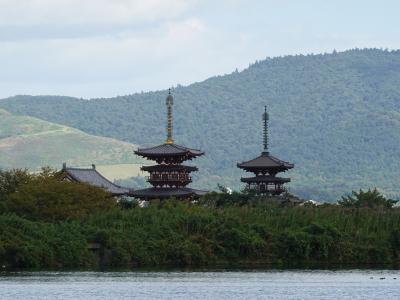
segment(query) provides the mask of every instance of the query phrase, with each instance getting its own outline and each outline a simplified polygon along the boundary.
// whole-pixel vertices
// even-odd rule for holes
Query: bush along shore
[[[0,172],[0,263],[3,270],[18,269],[55,269],[165,267],[196,267],[239,266],[243,267],[270,266],[276,267],[317,266],[325,268],[347,267],[366,268],[382,265],[397,268],[400,264],[400,209],[394,206],[396,202],[385,198],[376,190],[356,192],[339,200],[337,204],[309,205],[297,206],[283,205],[251,193],[210,193],[195,203],[173,200],[152,203],[145,208],[127,200],[117,202],[104,191],[85,185],[63,181],[57,173],[46,170],[42,174],[31,175],[24,171]]]

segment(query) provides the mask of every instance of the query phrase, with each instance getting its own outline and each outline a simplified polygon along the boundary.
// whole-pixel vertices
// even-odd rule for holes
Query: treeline
[[[0,199],[2,211],[0,215],[0,263],[4,269],[23,268],[50,269],[73,268],[126,268],[152,266],[200,266],[204,267],[229,266],[257,266],[292,267],[316,266],[325,268],[342,267],[400,266],[400,209],[393,206],[395,202],[382,196],[378,191],[361,191],[340,200],[339,205],[324,204],[318,207],[312,204],[297,206],[279,204],[252,193],[210,193],[197,202],[171,200],[160,202],[155,201],[145,208],[140,207],[138,203],[125,200],[117,202],[101,190],[87,186],[63,181],[59,173],[46,172],[38,175],[28,175],[24,172],[0,172]]]

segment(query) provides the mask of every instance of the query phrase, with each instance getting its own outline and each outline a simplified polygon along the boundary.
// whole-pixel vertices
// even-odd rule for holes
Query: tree
[[[32,179],[32,175],[27,172],[29,171],[25,170],[20,170],[16,169],[14,170],[4,171],[0,170],[0,198],[4,198],[5,196],[17,191],[17,190],[21,185],[26,183],[30,181]]]
[[[107,211],[116,206],[116,202],[110,194],[102,189],[88,185],[79,183],[66,181],[61,178],[59,174],[48,169],[44,169],[42,173],[28,176],[26,172],[22,171],[10,171],[4,178],[0,176],[0,181],[5,178],[4,190],[10,191],[2,202],[2,211],[12,212],[29,219],[46,221],[75,219],[82,218],[94,213]],[[12,181],[7,179],[12,177]]]
[[[383,195],[376,189],[365,191],[361,190],[358,192],[353,191],[351,195],[343,197],[338,202],[338,204],[344,207],[358,207],[356,208],[363,207],[376,208],[380,207],[387,208],[391,208],[399,201],[388,199]]]

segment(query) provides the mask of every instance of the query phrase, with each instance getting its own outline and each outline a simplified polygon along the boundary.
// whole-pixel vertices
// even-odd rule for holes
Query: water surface
[[[240,272],[236,271],[228,272],[31,272],[24,272],[0,275],[0,299],[82,299],[86,300],[97,299],[231,299],[382,299],[400,299],[400,271],[380,271],[250,271]]]

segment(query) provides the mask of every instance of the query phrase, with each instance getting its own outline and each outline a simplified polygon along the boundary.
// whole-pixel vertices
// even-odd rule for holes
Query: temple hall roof
[[[108,192],[114,195],[126,195],[130,194],[131,190],[127,188],[122,187],[113,183],[107,179],[96,170],[94,166],[91,168],[73,168],[64,166],[62,171],[66,173],[67,177],[71,180],[78,182],[87,184],[104,189]]]

